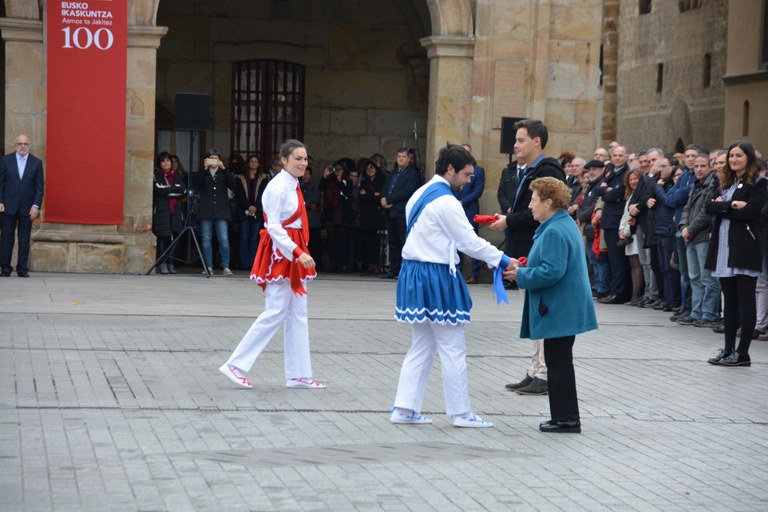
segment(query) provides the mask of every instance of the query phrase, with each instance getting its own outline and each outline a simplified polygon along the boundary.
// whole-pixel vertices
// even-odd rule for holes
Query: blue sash
[[[407,226],[406,237],[407,237],[416,221],[423,211],[426,206],[434,200],[445,195],[452,195],[450,187],[447,183],[441,182],[436,182],[428,187],[414,205],[407,220]]]

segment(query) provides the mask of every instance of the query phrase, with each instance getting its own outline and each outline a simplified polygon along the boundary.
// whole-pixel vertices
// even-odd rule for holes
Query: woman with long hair
[[[384,177],[378,166],[370,159],[362,163],[363,177],[358,191],[359,209],[359,217],[358,238],[362,264],[362,275],[378,273],[380,242],[378,232],[382,228],[384,219],[380,203],[381,194],[384,184]]]
[[[248,270],[252,267],[259,241],[259,233],[263,225],[263,210],[261,204],[262,195],[269,179],[269,174],[264,172],[260,165],[260,161],[257,155],[251,153],[248,157],[244,173],[236,176],[242,189],[240,209],[243,213],[240,228],[240,264],[242,269]]]
[[[762,270],[764,248],[759,225],[760,214],[766,200],[766,179],[758,175],[759,168],[754,148],[749,141],[737,141],[729,147],[720,185],[722,193],[706,205],[705,212],[715,216],[705,267],[713,271],[712,276],[719,278],[723,295],[724,337],[724,346],[715,357],[708,359],[709,364],[731,367],[751,365],[749,348],[756,322],[756,282]],[[738,325],[742,325],[738,347],[736,341]]]
[[[637,240],[634,236],[634,226],[630,224],[629,199],[637,188],[642,179],[642,173],[637,169],[625,173],[624,180],[624,191],[625,207],[623,215],[620,222],[619,233],[619,244],[623,245],[630,265],[630,271],[632,286],[632,293],[629,305],[638,306],[642,300],[645,286],[643,272],[639,257],[639,249]]]
[[[181,199],[186,196],[186,184],[179,171],[173,169],[171,155],[166,152],[162,152],[157,155],[153,179],[153,203],[152,230],[157,238],[156,251],[156,258],[160,258],[170,246],[173,240],[183,230],[183,219]],[[172,253],[164,256],[157,268],[158,274],[176,274]]]

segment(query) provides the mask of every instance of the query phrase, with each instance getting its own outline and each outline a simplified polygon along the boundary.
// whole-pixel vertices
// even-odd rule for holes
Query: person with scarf
[[[395,318],[399,321],[411,324],[413,340],[402,366],[394,405],[389,421],[398,424],[430,424],[432,420],[421,414],[426,385],[436,352],[440,355],[446,411],[455,427],[493,427],[492,423],[474,414],[469,399],[464,324],[469,322],[472,302],[465,280],[456,267],[459,261],[457,250],[497,268],[494,274],[494,287],[498,301],[506,300],[501,271],[512,266],[510,258],[477,235],[466,216],[461,204],[452,193],[470,182],[475,162],[471,154],[460,146],[450,145],[441,149],[436,164],[435,176],[416,191],[406,204],[405,211],[407,222],[405,244],[402,251],[402,264],[397,284]]]
[[[245,376],[281,326],[283,326],[286,388],[322,389],[326,386],[312,379],[308,326],[307,303],[307,294],[304,283],[316,277],[315,262],[308,251],[309,229],[306,208],[298,180],[303,175],[308,163],[306,147],[300,141],[289,139],[282,144],[279,152],[282,169],[267,185],[262,198],[265,226],[261,231],[259,244],[250,277],[258,283],[265,292],[265,309],[248,330],[229,358],[218,370],[240,387],[253,388],[252,384]]]
[[[162,152],[157,155],[153,181],[153,205],[152,230],[157,238],[156,251],[156,259],[160,258],[170,246],[173,240],[183,230],[183,217],[181,199],[186,196],[186,185],[179,171],[173,169],[171,154]],[[158,274],[176,274],[173,258],[173,254],[166,254],[158,265],[157,270]]]

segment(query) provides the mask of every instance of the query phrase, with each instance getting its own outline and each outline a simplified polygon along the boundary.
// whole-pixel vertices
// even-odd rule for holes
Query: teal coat
[[[529,255],[526,267],[518,268],[517,281],[520,287],[526,290],[520,337],[534,339],[548,339],[573,335],[596,329],[597,323],[586,264],[585,250],[583,240],[574,221],[564,210],[560,210],[538,227],[534,235],[534,243]]]

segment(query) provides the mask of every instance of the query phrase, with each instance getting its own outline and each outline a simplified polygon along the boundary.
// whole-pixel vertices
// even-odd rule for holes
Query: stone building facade
[[[380,152],[392,161],[397,146],[417,144],[428,173],[438,149],[447,142],[469,142],[488,175],[481,208],[490,213],[497,209],[495,189],[508,156],[500,153],[501,117],[536,117],[544,120],[551,131],[547,154],[556,156],[565,148],[587,156],[598,145],[617,137],[631,145],[644,143],[646,134],[657,132],[666,146],[677,137],[722,140],[726,22],[730,1],[705,1],[701,12],[684,15],[711,23],[715,36],[702,33],[696,21],[679,20],[676,26],[703,48],[710,40],[713,76],[709,90],[700,98],[684,87],[674,95],[669,85],[661,97],[649,96],[638,80],[655,66],[658,57],[651,41],[656,36],[648,20],[632,19],[633,0],[393,0],[385,2],[373,0],[129,0],[128,57],[124,212],[122,225],[92,226],[40,222],[34,228],[31,266],[32,270],[141,273],[154,261],[154,237],[150,234],[153,156],[165,148],[182,152],[173,126],[176,92],[203,93],[211,96],[210,126],[198,144],[217,147],[226,155],[235,144],[232,137],[234,112],[233,69],[238,63],[268,59],[300,65],[304,74],[302,134],[317,162]],[[33,141],[33,152],[46,160],[46,56],[43,25],[46,0],[4,0],[0,21],[5,53],[3,139],[9,151],[16,133],[27,133]],[[695,58],[684,50],[685,37],[680,36],[668,68],[675,83],[685,80]],[[645,116],[635,103],[639,99],[656,107]],[[654,2],[656,7],[676,3]],[[659,15],[654,22],[667,22]]]

